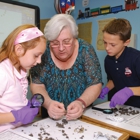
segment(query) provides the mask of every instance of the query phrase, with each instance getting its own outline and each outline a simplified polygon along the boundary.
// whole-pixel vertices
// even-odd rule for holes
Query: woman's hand
[[[84,110],[83,105],[80,101],[76,100],[74,101],[67,107],[67,111],[66,118],[68,120],[74,120],[82,116]]]
[[[50,118],[57,119],[55,120],[60,119],[65,115],[66,111],[63,103],[58,102],[53,100],[52,99],[49,103],[47,110],[48,110],[48,115],[49,113]]]

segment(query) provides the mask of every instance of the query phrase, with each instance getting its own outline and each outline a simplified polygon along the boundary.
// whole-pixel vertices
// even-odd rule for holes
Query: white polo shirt
[[[7,113],[12,111],[10,110],[16,110],[20,109],[25,106],[27,105],[28,101],[26,97],[27,97],[27,93],[28,83],[26,76],[27,78],[27,73],[23,71],[22,70],[20,74],[16,69],[11,63],[9,59],[6,59],[0,63],[0,113]],[[14,127],[11,123],[7,123],[9,124],[0,125],[0,132],[4,130],[9,128],[13,128]]]

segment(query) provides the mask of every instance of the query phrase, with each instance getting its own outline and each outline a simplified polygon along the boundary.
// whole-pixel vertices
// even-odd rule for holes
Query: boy
[[[110,104],[111,109],[117,105],[122,105],[124,104],[136,107],[140,107],[140,51],[130,47],[126,47],[128,46],[130,42],[131,32],[132,29],[130,24],[128,20],[124,19],[114,19],[105,26],[103,30],[103,39],[105,48],[108,55],[106,56],[105,61],[105,70],[107,75],[108,81],[107,85],[103,88],[100,94],[99,98],[103,99],[108,92],[114,88],[115,88],[117,92],[115,93],[111,99]]]

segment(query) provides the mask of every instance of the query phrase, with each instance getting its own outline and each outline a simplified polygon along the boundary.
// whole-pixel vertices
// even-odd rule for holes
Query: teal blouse
[[[47,48],[45,52],[42,57],[42,63],[34,67],[30,70],[30,73],[32,78],[32,82],[38,84],[44,84],[49,95],[51,99],[64,103],[65,107],[67,107],[70,103],[78,98],[82,95],[86,88],[93,85],[100,83],[102,83],[102,78],[100,64],[93,46],[81,39],[78,39],[79,45],[79,50],[78,55],[75,62],[71,68],[66,70],[62,70],[57,67],[54,63],[51,57],[50,53],[49,42],[47,44]],[[93,93],[91,94],[94,94],[94,90]]]

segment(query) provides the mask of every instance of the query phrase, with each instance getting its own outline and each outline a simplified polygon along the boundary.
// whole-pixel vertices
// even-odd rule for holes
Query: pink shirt
[[[27,93],[28,83],[26,76],[27,78],[27,73],[23,71],[22,70],[20,74],[16,69],[11,63],[9,59],[6,59],[0,63],[0,113],[6,113],[11,111],[12,110],[16,110],[20,109],[25,106],[27,105],[28,101],[26,97]],[[7,123],[9,124],[0,125],[0,132],[9,128],[13,128],[14,127],[11,123]]]

